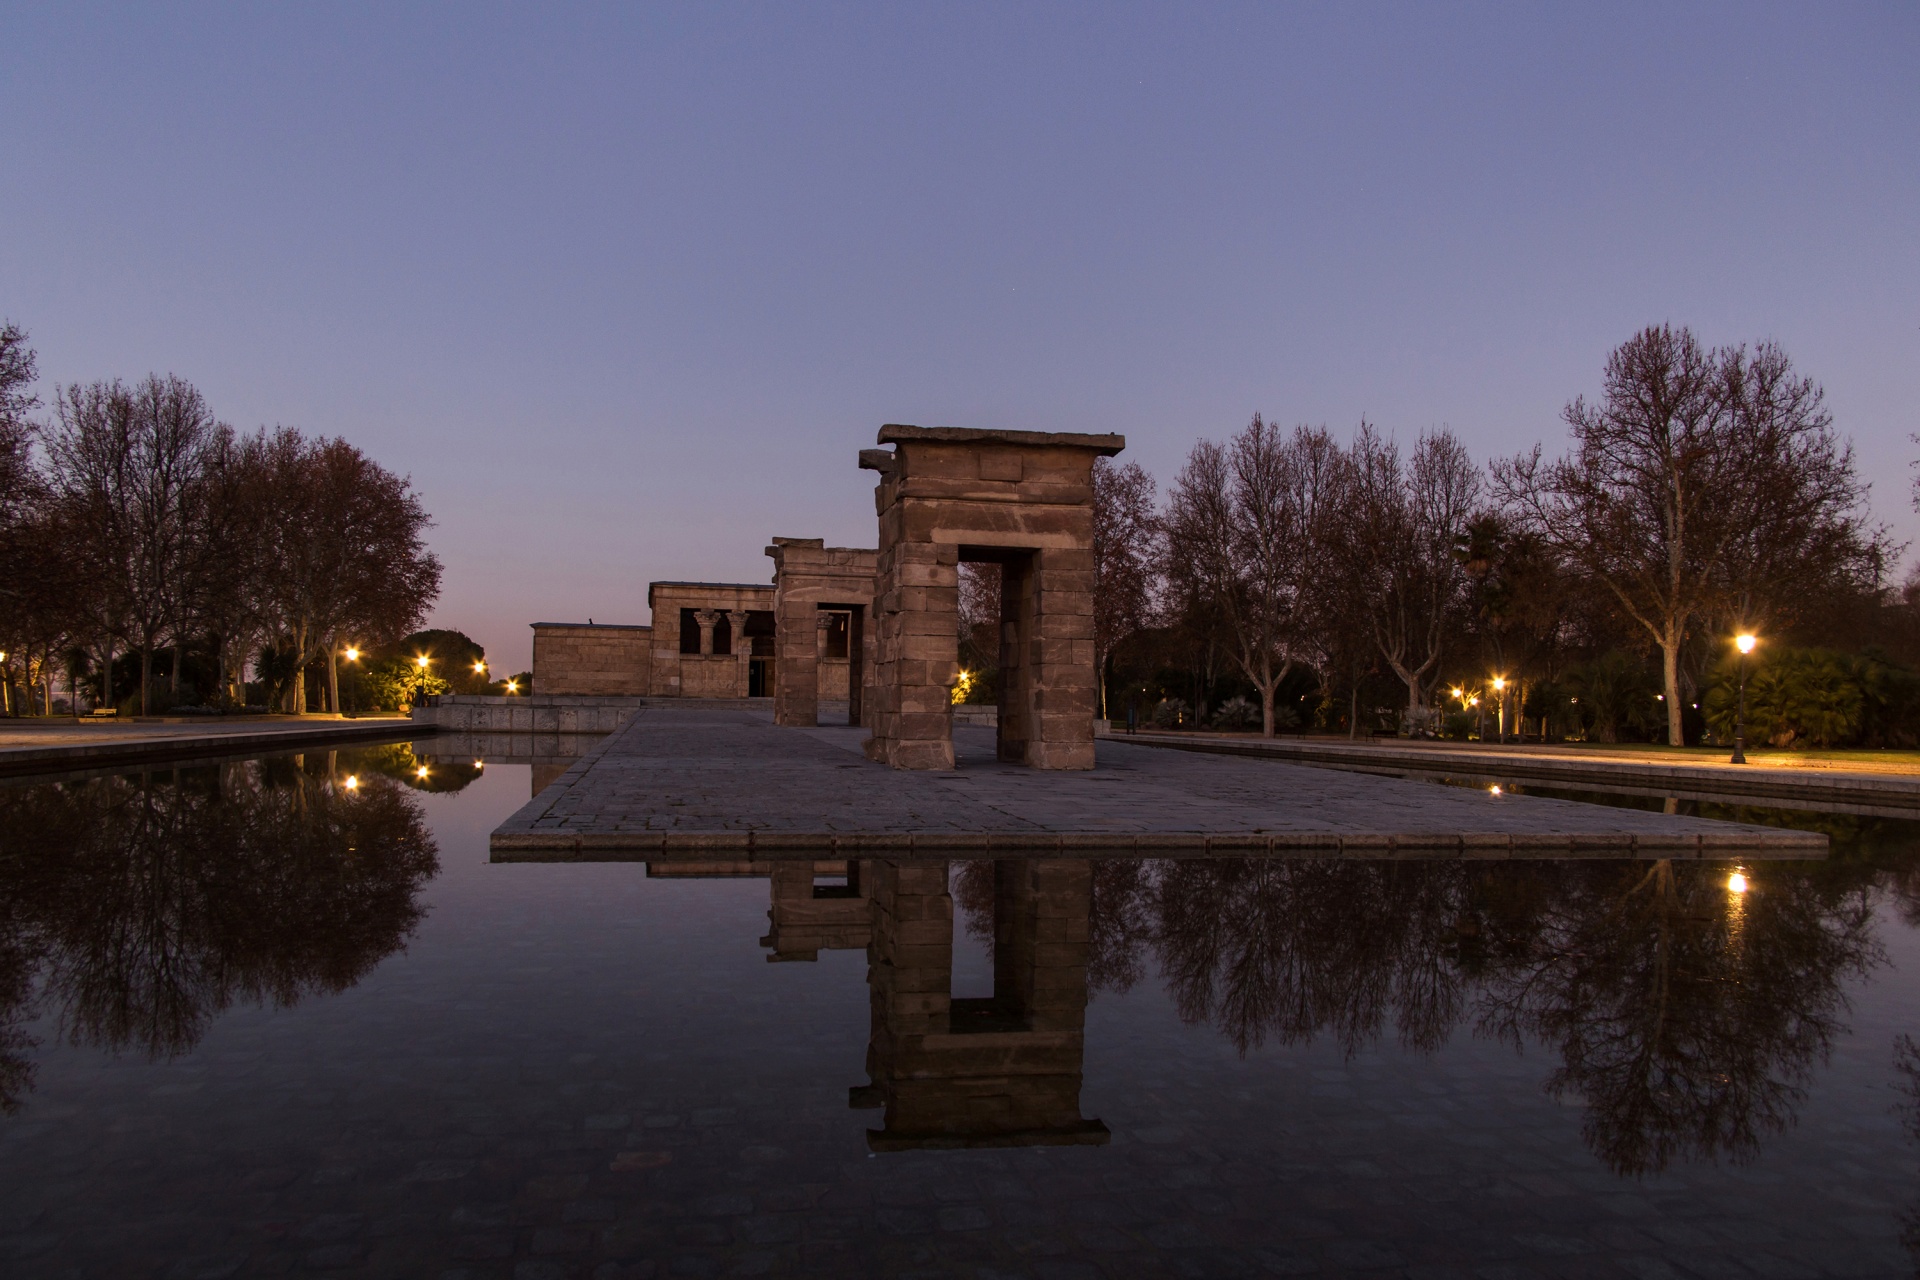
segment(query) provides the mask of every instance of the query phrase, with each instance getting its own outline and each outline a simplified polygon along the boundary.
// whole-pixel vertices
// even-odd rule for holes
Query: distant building
[[[720,698],[772,696],[775,629],[773,585],[657,581],[648,586],[652,625],[534,622],[533,685],[538,694]]]

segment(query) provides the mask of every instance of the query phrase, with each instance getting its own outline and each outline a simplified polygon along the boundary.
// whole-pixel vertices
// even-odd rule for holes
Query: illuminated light
[[[1752,652],[1757,643],[1757,637],[1749,633],[1743,633],[1735,637],[1734,643],[1739,652],[1744,655]]]
[[[1453,698],[1465,700],[1465,692],[1462,688],[1456,687],[1451,690]]]
[[[484,674],[487,665],[482,661],[476,661],[473,665],[473,669],[476,674]]]
[[[426,779],[429,775],[429,770],[427,766],[422,766],[417,769],[417,777],[421,779]]]
[[[517,684],[517,680],[509,679],[506,683],[505,687],[508,694],[512,694],[516,693],[518,688]]]
[[[473,764],[473,766],[476,770],[483,769],[485,761],[476,759]]]
[[[1657,700],[1665,701],[1664,694],[1656,694],[1655,696]]]
[[[1490,787],[1490,793],[1494,796],[1500,796],[1504,794],[1502,787],[1497,784]]]
[[[424,669],[429,665],[430,659],[427,655],[419,655],[416,659],[416,665]]]
[[[350,662],[356,662],[360,656],[360,652],[357,648],[349,647],[344,652],[345,659]]]
[[[344,784],[348,790],[357,790],[359,783],[356,775],[348,775],[345,780]]]
[[[1495,691],[1503,691],[1507,683],[1504,677],[1495,676],[1490,684]]]
[[[1736,871],[1728,876],[1727,887],[1730,893],[1743,894],[1748,890],[1748,879],[1743,873]]]

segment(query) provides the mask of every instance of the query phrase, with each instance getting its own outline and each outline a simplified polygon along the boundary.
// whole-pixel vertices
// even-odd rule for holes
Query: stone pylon
[[[1123,436],[892,426],[879,431],[880,448],[861,451],[861,466],[881,473],[876,495],[879,531],[873,614],[875,636],[871,757],[902,769],[952,769],[951,696],[958,677],[958,565],[964,561],[998,562],[1004,574],[998,758],[1047,769],[1091,769],[1094,762],[1093,718],[1097,703],[1093,621],[1093,464],[1098,457],[1115,455],[1126,446]]]
[[[776,725],[815,726],[819,721],[821,648],[820,625],[828,612],[846,613],[848,634],[847,672],[848,724],[866,723],[865,686],[870,682],[872,639],[868,619],[873,598],[876,551],[869,549],[826,547],[823,540],[775,537],[765,553],[774,559],[775,662],[774,715]]]

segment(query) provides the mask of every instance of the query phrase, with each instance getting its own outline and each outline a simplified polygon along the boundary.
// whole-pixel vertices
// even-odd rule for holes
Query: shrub
[[[1852,737],[1860,728],[1866,699],[1852,662],[1843,656],[1820,650],[1780,649],[1758,662],[1748,659],[1746,683],[1746,724],[1749,737],[1781,748],[1802,740],[1816,747],[1828,747]],[[1730,742],[1734,736],[1738,691],[1739,663],[1729,657],[1715,667],[1702,707],[1708,724],[1718,738]]]

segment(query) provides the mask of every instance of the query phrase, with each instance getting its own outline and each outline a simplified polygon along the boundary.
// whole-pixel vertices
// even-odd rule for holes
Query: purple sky
[[[0,314],[30,328],[47,383],[171,370],[198,383],[226,421],[343,435],[416,481],[434,515],[447,579],[435,622],[469,631],[503,671],[527,663],[533,619],[644,622],[649,578],[766,581],[769,534],[873,545],[871,478],[854,461],[882,422],[1120,432],[1164,485],[1196,437],[1236,431],[1253,412],[1349,430],[1363,414],[1404,438],[1444,422],[1482,458],[1565,439],[1557,414],[1573,394],[1594,392],[1607,350],[1648,322],[1688,323],[1709,343],[1775,338],[1819,381],[1874,484],[1874,507],[1903,540],[1920,534],[1907,497],[1920,391],[1920,5],[1062,6],[995,6],[268,7],[0,5]]]

